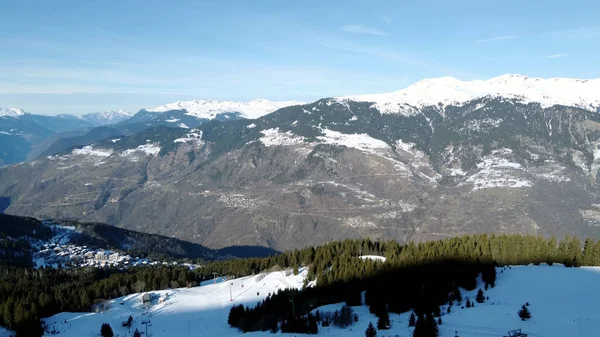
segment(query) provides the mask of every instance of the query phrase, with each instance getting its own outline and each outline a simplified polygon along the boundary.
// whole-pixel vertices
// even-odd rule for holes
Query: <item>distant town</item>
[[[71,244],[50,243],[46,243],[41,246],[40,250],[32,254],[33,263],[36,268],[43,267],[63,268],[92,267],[102,268],[107,267],[125,268],[131,266],[154,265],[182,265],[194,269],[199,267],[199,265],[175,262],[167,262],[153,261],[147,258],[134,257],[109,250],[101,249],[93,249],[86,246],[79,246]]]
[[[39,268],[43,267],[58,268],[77,268],[86,267],[107,268],[112,267],[121,269],[133,266],[154,265],[177,265],[186,266],[191,269],[199,268],[200,265],[176,262],[154,261],[148,258],[134,257],[111,250],[81,246],[70,243],[70,235],[75,232],[75,228],[67,226],[62,226],[46,221],[45,225],[51,226],[56,235],[49,241],[39,241],[31,245],[36,250],[32,254],[32,260],[35,268]]]

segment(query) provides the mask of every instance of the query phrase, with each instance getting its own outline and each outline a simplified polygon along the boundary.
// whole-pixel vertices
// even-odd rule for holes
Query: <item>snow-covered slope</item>
[[[115,111],[109,111],[90,113],[82,115],[81,118],[97,126],[115,124],[119,122],[127,119],[134,115],[132,113],[122,109]]]
[[[45,320],[50,330],[54,329],[60,332],[59,336],[68,337],[98,336],[101,324],[107,321],[111,326],[116,336],[129,336],[127,328],[121,326],[121,322],[126,320],[131,315],[134,320],[132,330],[138,329],[145,332],[145,325],[140,324],[144,320],[148,320],[152,323],[148,330],[154,337],[187,336],[189,331],[189,336],[235,336],[242,335],[237,330],[229,327],[227,321],[230,307],[238,304],[253,305],[266,298],[269,294],[288,288],[300,289],[309,270],[303,268],[298,275],[293,275],[290,270],[283,272],[276,272],[240,278],[194,288],[185,288],[152,292],[156,295],[166,297],[164,303],[155,300],[146,313],[140,302],[142,294],[135,294],[111,301],[111,307],[108,311],[99,314],[89,313],[60,313]]]
[[[461,308],[455,304],[448,315],[445,307],[441,308],[443,324],[439,327],[441,337],[454,337],[457,330],[459,336],[506,336],[510,330],[519,329],[530,336],[549,337],[587,337],[596,334],[598,320],[600,316],[596,309],[600,299],[600,268],[566,268],[557,264],[556,266],[522,266],[498,269],[496,287],[485,291],[485,296],[490,298],[483,303],[478,303],[472,308]],[[285,288],[300,288],[307,273],[307,269],[301,269],[300,275],[295,276],[286,271],[241,278],[195,288],[158,291],[156,295],[167,295],[163,304],[155,300],[146,314],[140,303],[140,293],[111,301],[111,308],[103,313],[62,313],[46,319],[49,329],[55,328],[63,337],[78,336],[98,336],[101,324],[108,321],[116,335],[127,335],[128,330],[120,325],[130,315],[134,318],[133,329],[145,330],[145,326],[140,323],[144,320],[150,320],[149,333],[156,337],[171,336],[194,336],[242,336],[241,332],[228,326],[227,317],[231,305],[243,303],[247,305],[256,303],[272,293]],[[362,337],[370,321],[376,324],[377,319],[366,306],[353,307],[360,320],[344,330],[334,327],[319,327],[319,336]],[[412,328],[408,327],[409,312],[400,315],[390,314],[391,330],[377,332],[379,336],[412,336]],[[521,321],[516,313],[527,301],[532,315],[529,321]],[[462,291],[464,301],[468,298],[473,302],[478,288],[484,288],[480,280],[477,288],[473,291]],[[314,308],[322,313],[339,309],[343,303]],[[270,332],[254,332],[246,335],[255,336],[272,336]]]
[[[404,89],[390,93],[337,97],[338,101],[346,99],[357,101],[373,102],[380,111],[386,113],[394,113],[411,114],[416,113],[418,108],[425,106],[459,104],[478,98],[488,96],[498,96],[518,100],[525,103],[536,102],[544,106],[562,105],[578,107],[596,112],[600,105],[600,79],[587,80],[581,79],[559,78],[541,79],[512,74],[508,74],[486,80],[462,81],[452,77],[445,77],[422,80]]]
[[[209,119],[213,119],[218,113],[239,112],[242,117],[252,119],[258,118],[281,108],[289,106],[302,104],[301,102],[293,101],[278,101],[276,102],[263,99],[256,99],[248,102],[239,102],[225,101],[205,100],[179,101],[161,106],[151,109],[146,109],[146,111],[153,112],[163,112],[173,110],[186,110],[188,115],[194,116],[198,118]]]
[[[0,107],[0,117],[18,117],[23,115],[27,113],[24,110],[16,108],[6,108]]]

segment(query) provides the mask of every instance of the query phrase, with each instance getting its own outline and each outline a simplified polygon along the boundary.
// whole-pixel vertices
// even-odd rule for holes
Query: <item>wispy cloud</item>
[[[570,54],[562,53],[558,53],[556,54],[551,54],[544,57],[549,59],[552,58],[558,58],[567,56]]]
[[[481,43],[495,41],[513,39],[517,38],[516,37],[515,35],[510,35],[506,36],[501,36],[484,39],[482,39],[474,41],[476,43]]]
[[[354,24],[349,24],[341,27],[340,26],[340,30],[346,32],[350,33],[363,34],[381,36],[385,36],[389,35],[388,33],[383,30],[377,28],[367,27],[362,25]]]
[[[388,16],[381,14],[380,16],[383,21],[387,24],[391,24],[392,20]]]

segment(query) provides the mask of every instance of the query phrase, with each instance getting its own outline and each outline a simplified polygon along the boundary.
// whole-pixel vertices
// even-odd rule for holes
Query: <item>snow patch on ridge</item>
[[[265,146],[279,146],[294,145],[299,144],[304,142],[303,138],[294,134],[290,131],[285,132],[281,132],[278,127],[270,129],[262,130],[261,132],[264,136],[259,139]]]
[[[158,155],[161,149],[159,145],[158,144],[148,143],[149,144],[144,144],[137,147],[133,149],[130,149],[123,151],[122,156],[129,156],[133,154],[138,152],[142,152],[146,154],[147,155],[151,155],[155,156]]]
[[[202,137],[202,131],[194,129],[192,129],[190,133],[187,133],[184,137],[180,138],[174,140],[175,143],[185,143],[189,142],[200,141]]]
[[[99,157],[108,157],[113,154],[113,151],[109,149],[94,148],[93,146],[89,145],[79,149],[74,149],[72,152],[73,155],[83,155]]]
[[[326,144],[346,146],[346,147],[353,148],[366,152],[377,153],[376,150],[385,150],[391,147],[383,141],[373,138],[366,134],[346,134],[331,130],[323,129],[324,136],[318,136],[317,138]]]

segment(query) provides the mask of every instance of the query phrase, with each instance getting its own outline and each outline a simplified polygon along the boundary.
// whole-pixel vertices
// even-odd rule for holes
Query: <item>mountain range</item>
[[[213,108],[210,101],[179,102],[154,109],[143,110],[116,126],[128,125],[130,132],[87,141],[22,164],[13,165],[0,170],[0,196],[8,199],[6,213],[42,217],[102,222],[124,228],[184,239],[216,249],[228,246],[262,246],[282,251],[347,238],[368,237],[403,241],[431,239],[466,233],[522,233],[549,236],[600,236],[600,193],[598,175],[600,164],[600,80],[543,79],[507,74],[485,81],[460,81],[453,78],[426,79],[393,93],[326,98],[307,104],[286,103],[274,112],[249,110],[227,111]]]
[[[274,102],[262,99],[258,99],[248,102],[208,101],[197,101],[177,102],[150,109],[143,109],[135,114],[122,110],[90,113],[79,116],[68,114],[61,114],[54,116],[45,116],[28,113],[21,109],[9,108],[0,108],[0,165],[12,164],[58,153],[76,146],[84,145],[110,137],[132,134],[150,127],[161,125],[176,126],[184,128],[195,127],[202,123],[213,119],[222,120],[259,117],[282,107],[299,103],[294,101],[286,102]]]

